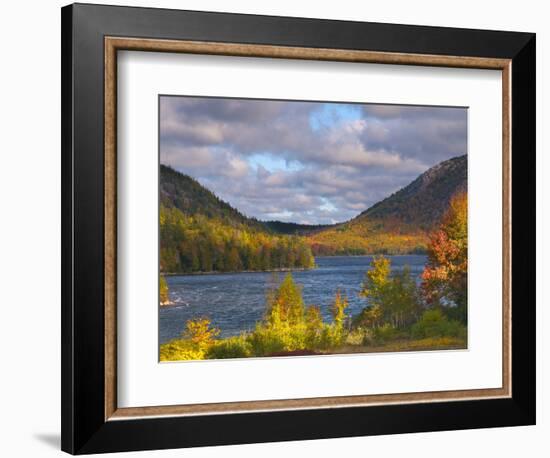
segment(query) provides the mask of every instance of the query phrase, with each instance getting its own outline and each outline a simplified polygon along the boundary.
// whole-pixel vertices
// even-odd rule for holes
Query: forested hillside
[[[446,210],[453,195],[467,191],[467,156],[463,155],[440,163],[429,169],[407,186],[371,207],[354,219],[358,220],[365,219],[380,220],[412,227],[422,230],[431,230],[440,220]]]
[[[447,208],[452,197],[458,193],[467,191],[467,156],[465,155],[444,161],[429,169],[407,186],[376,204],[349,221],[324,230],[311,232],[308,236],[308,241],[315,255],[399,254],[416,253],[425,251],[428,241],[428,234],[439,222]]]
[[[190,177],[162,165],[160,171],[160,231],[161,271],[167,273],[220,272],[248,270],[253,271],[314,267],[314,259],[310,248],[302,237],[276,234],[259,221],[246,217]]]
[[[227,225],[244,225],[250,228],[261,230],[265,230],[265,226],[260,222],[255,219],[247,217],[234,208],[226,202],[220,199],[212,192],[203,186],[197,181],[191,177],[181,173],[168,166],[160,165],[160,200],[162,205],[167,208],[175,207],[187,215],[195,215],[199,214],[207,217],[224,221]]]
[[[302,268],[311,268],[314,264],[313,255],[407,254],[425,252],[428,241],[428,234],[439,222],[454,195],[467,191],[467,156],[463,155],[443,162],[429,169],[405,187],[346,222],[330,226],[322,225],[305,225],[287,222],[273,221],[262,222],[244,215],[192,178],[164,165],[160,167],[161,235],[161,269],[165,272],[197,272]]]

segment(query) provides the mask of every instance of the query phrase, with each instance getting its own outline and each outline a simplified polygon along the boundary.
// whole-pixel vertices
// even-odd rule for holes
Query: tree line
[[[383,254],[391,255],[404,254],[425,254],[428,240],[427,233],[407,225],[394,221],[387,220],[385,221],[375,220],[368,217],[360,217],[354,220],[320,231],[312,232],[306,236],[315,256],[354,255]]]
[[[160,214],[160,267],[162,272],[179,273],[207,272],[256,271],[296,268],[314,268],[315,262],[311,250],[303,238],[298,236],[278,235],[268,233],[241,223],[233,223],[214,217],[208,217],[199,214],[191,216],[184,213],[177,208],[161,205]]]

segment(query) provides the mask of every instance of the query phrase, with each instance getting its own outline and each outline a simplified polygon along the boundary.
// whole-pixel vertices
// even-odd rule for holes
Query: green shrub
[[[250,336],[248,340],[251,346],[253,355],[256,356],[262,356],[273,353],[284,351],[285,347],[285,340],[283,334],[272,328],[264,326],[258,325],[254,331]]]
[[[392,272],[390,260],[383,256],[376,256],[371,263],[371,268],[366,272],[360,295],[368,299],[369,303],[368,307],[354,320],[356,325],[367,325],[376,326],[382,323],[390,323],[393,327],[407,328],[415,319],[420,307],[416,282],[411,273],[410,269],[407,265],[400,271]]]
[[[434,337],[455,337],[464,338],[466,335],[466,328],[459,321],[447,319],[443,313],[438,309],[424,311],[420,320],[411,327],[411,337],[418,339]]]
[[[323,350],[327,350],[339,346],[343,341],[344,336],[342,330],[338,327],[333,324],[323,326],[320,336],[320,338],[317,344],[317,348]]]
[[[274,353],[289,351],[300,350],[308,348],[308,336],[307,327],[304,323],[291,326],[285,323],[281,323],[275,326],[258,325],[252,334],[249,335],[248,341],[252,348],[252,352],[254,356],[267,356]]]
[[[364,328],[356,328],[347,334],[345,341],[346,346],[347,345],[356,345],[354,346],[363,345],[364,342],[366,333]]]
[[[251,356],[252,352],[252,347],[245,334],[218,340],[206,351],[206,359],[213,359],[242,358]]]
[[[211,323],[210,319],[206,317],[201,317],[187,320],[186,324],[186,328],[182,333],[182,337],[187,340],[199,350],[205,351],[207,349],[212,345],[216,337],[220,333],[219,329],[210,327]]]
[[[305,339],[307,349],[313,349],[318,347],[325,324],[324,324],[320,309],[318,306],[311,305],[307,307],[305,317],[305,330],[306,334]]]
[[[207,352],[216,341],[215,338],[220,332],[218,329],[210,327],[210,320],[206,317],[189,320],[186,323],[186,327],[182,334],[182,338],[173,340],[160,346],[160,361],[195,360],[205,359]]]
[[[160,348],[160,361],[169,361],[192,360],[200,360],[205,358],[205,354],[204,349],[198,348],[194,343],[189,340],[180,339],[176,339],[161,345]]]
[[[398,329],[388,323],[387,323],[379,327],[373,328],[372,338],[373,342],[377,344],[382,344],[390,340],[394,340],[399,337],[401,333],[400,333]]]
[[[356,328],[363,331],[363,338],[361,344],[365,346],[370,346],[375,344],[375,335],[374,328],[370,327],[364,327],[366,328],[359,327],[361,328]]]

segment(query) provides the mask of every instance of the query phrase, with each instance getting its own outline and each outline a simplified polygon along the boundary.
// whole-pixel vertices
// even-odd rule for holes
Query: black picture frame
[[[535,290],[535,34],[525,33],[295,18],[79,4],[62,7],[62,384],[62,450],[77,454],[327,438],[536,424],[535,373],[536,365]],[[511,59],[512,225],[512,397],[504,399],[473,400],[212,415],[182,416],[106,421],[104,409],[105,390],[104,257],[104,36],[189,40],[420,54]]]

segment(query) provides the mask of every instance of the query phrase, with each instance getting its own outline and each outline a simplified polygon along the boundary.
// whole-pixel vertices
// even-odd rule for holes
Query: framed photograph
[[[535,34],[524,33],[76,4],[62,8],[62,449],[77,454],[535,424]]]

